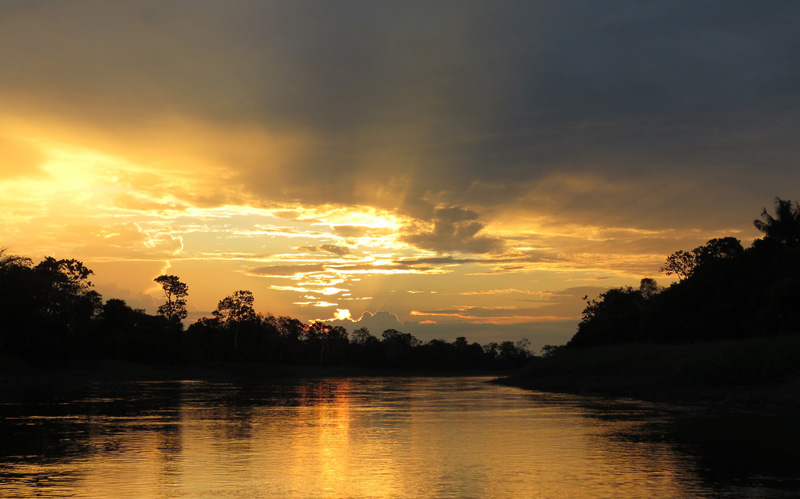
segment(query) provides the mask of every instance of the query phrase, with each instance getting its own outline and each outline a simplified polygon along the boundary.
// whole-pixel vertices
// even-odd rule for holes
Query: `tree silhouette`
[[[188,286],[180,281],[179,277],[172,275],[162,275],[153,280],[160,284],[165,294],[166,302],[162,305],[158,307],[158,313],[172,322],[178,322],[187,317],[186,302],[185,297],[188,296]]]
[[[668,256],[664,266],[659,270],[667,275],[677,275],[680,281],[689,278],[694,271],[696,264],[696,255],[692,252],[680,250]]]
[[[667,275],[677,275],[680,280],[684,280],[692,276],[700,268],[707,267],[715,262],[725,259],[735,258],[740,256],[745,252],[739,240],[733,237],[710,239],[704,246],[697,247],[690,251],[681,250],[674,253],[667,258],[665,264],[660,270]]]
[[[14,255],[9,255],[6,248],[0,248],[0,352],[7,348],[9,334],[15,337],[19,330],[26,328],[19,325],[26,323],[29,328],[32,317],[37,312],[32,299],[34,292],[32,273],[32,260]]]
[[[217,309],[212,314],[224,322],[232,324],[250,321],[256,318],[256,313],[253,306],[254,302],[254,298],[252,292],[248,290],[239,290],[221,300],[218,304]]]
[[[7,254],[7,248],[0,248],[0,270],[4,270],[8,268],[21,267],[29,267],[32,265],[32,261],[30,258]]]
[[[51,257],[47,257],[42,261],[36,265],[35,270],[39,273],[47,276],[49,279],[53,288],[59,292],[79,294],[84,293],[92,287],[92,283],[88,279],[94,272],[84,266],[82,262],[74,259],[65,259],[57,260]]]
[[[309,347],[311,353],[315,354],[318,349],[319,353],[319,363],[324,364],[332,359],[336,360],[340,356],[341,352],[348,344],[348,334],[345,328],[338,326],[331,326],[320,321],[316,321],[305,327],[305,339],[306,343]]]
[[[57,260],[51,257],[47,257],[33,268],[34,274],[37,278],[38,297],[43,305],[43,311],[51,323],[51,329],[57,329],[64,326],[67,330],[73,329],[79,325],[84,323],[100,312],[102,305],[102,300],[99,293],[91,289],[93,285],[88,279],[93,272],[76,259],[63,259]]]
[[[255,321],[258,317],[253,307],[254,299],[252,292],[248,290],[238,290],[231,295],[226,297],[219,302],[216,310],[212,312],[213,316],[230,328],[234,327],[234,352],[238,351],[239,333],[242,324],[245,323]]]
[[[355,344],[361,345],[365,344],[369,342],[371,338],[376,339],[370,332],[368,328],[363,327],[354,330],[351,334],[351,342]]]
[[[177,276],[163,275],[154,279],[164,290],[165,302],[154,316],[127,305],[124,300],[111,298],[104,302],[88,278],[94,273],[77,260],[47,257],[37,265],[29,258],[15,256],[0,247],[0,357],[20,360],[33,366],[57,367],[73,360],[124,360],[162,365],[212,361],[330,365],[351,365],[364,367],[449,369],[506,368],[518,367],[532,358],[527,340],[484,348],[461,337],[452,342],[436,339],[424,344],[411,334],[391,329],[382,332],[382,342],[365,328],[354,330],[351,341],[344,327],[317,322],[307,325],[295,318],[255,313],[253,293],[246,290],[237,291],[221,300],[211,317],[201,317],[184,332],[181,319],[186,317],[186,299],[188,288]]]
[[[587,301],[587,306],[583,311],[583,317],[574,336],[567,344],[570,347],[579,347],[607,343],[616,343],[632,338],[638,322],[639,309],[637,302],[641,295],[629,286],[610,289],[600,295],[597,299]]]
[[[387,329],[382,334],[383,339],[382,344],[387,357],[391,364],[397,366],[403,366],[408,364],[411,360],[411,356],[414,349],[420,345],[420,341],[415,337],[409,333],[405,333],[392,329]]]
[[[785,200],[775,197],[775,209],[776,217],[771,216],[764,207],[761,216],[762,220],[754,220],[754,225],[757,229],[765,234],[765,238],[771,240],[788,247],[795,247],[800,246],[800,206],[797,201]]]
[[[643,278],[640,282],[639,292],[643,299],[647,300],[656,295],[662,291],[662,289],[654,279],[650,278]]]
[[[3,249],[0,253],[0,349],[24,356],[37,363],[49,362],[65,358],[74,353],[81,353],[92,346],[87,334],[93,321],[101,310],[102,300],[88,279],[92,272],[79,261],[72,259],[58,260],[49,256],[35,266],[30,259],[6,254]]]

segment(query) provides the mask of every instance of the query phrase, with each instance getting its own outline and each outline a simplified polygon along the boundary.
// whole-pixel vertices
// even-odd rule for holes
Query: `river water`
[[[234,383],[204,382],[102,383],[3,390],[0,409],[0,497],[159,498],[513,498],[794,497],[800,495],[800,440],[795,419],[738,412],[709,411],[629,401],[539,393],[487,383],[487,378],[423,378],[379,377]]]

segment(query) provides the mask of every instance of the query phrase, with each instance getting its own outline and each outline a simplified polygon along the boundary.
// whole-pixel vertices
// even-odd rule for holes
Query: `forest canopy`
[[[638,289],[630,287],[612,288],[588,303],[576,333],[565,347],[572,348],[631,342],[679,343],[794,333],[800,332],[800,207],[797,202],[776,198],[774,217],[765,208],[753,225],[764,234],[746,249],[735,237],[714,238],[703,245],[688,251],[681,250],[669,256],[661,270],[668,275],[676,275],[679,281],[663,289],[656,286],[652,279],[643,279]]]
[[[27,257],[11,255],[0,248],[0,359],[17,358],[34,365],[47,366],[76,360],[107,359],[163,364],[179,364],[216,361],[317,365],[345,365],[386,368],[503,369],[518,368],[534,358],[525,339],[480,345],[460,337],[453,341],[434,340],[424,343],[410,334],[388,328],[378,337],[363,327],[350,333],[345,328],[320,322],[304,323],[295,318],[255,312],[253,292],[240,289],[221,299],[212,314],[184,327],[189,286],[176,275],[164,275],[153,279],[164,291],[164,300],[156,315],[128,306],[124,300],[113,298],[104,301],[89,280],[94,273],[78,260],[46,258],[37,264]],[[638,287],[615,287],[588,302],[574,337],[563,347],[545,346],[544,355],[552,355],[560,350],[621,343],[679,343],[799,333],[800,325],[800,204],[776,198],[774,216],[765,209],[753,224],[764,235],[746,248],[734,237],[715,238],[691,250],[680,250],[667,257],[661,271],[678,280],[663,288],[652,278],[642,279]]]
[[[0,248],[0,358],[16,358],[36,366],[55,366],[77,360],[125,360],[156,364],[180,364],[216,361],[305,365],[348,365],[379,368],[508,369],[520,367],[532,357],[527,340],[486,344],[469,343],[462,336],[454,341],[433,340],[423,344],[411,334],[389,329],[378,338],[365,328],[355,330],[351,336],[345,328],[320,322],[304,323],[295,318],[260,314],[254,308],[255,296],[248,290],[238,290],[221,299],[210,317],[200,318],[186,329],[181,321],[187,317],[186,304],[189,288],[177,275],[164,275],[153,279],[164,291],[164,300],[156,316],[129,306],[124,300],[113,298],[104,301],[89,279],[93,272],[76,259],[60,260],[48,257],[36,265],[30,258],[11,255]]]

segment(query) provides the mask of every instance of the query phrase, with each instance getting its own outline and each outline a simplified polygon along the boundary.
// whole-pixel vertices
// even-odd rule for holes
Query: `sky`
[[[118,298],[154,314],[164,295],[152,279],[165,273],[179,276],[189,287],[189,323],[213,311],[220,300],[238,290],[251,290],[257,311],[379,333],[391,327],[425,340],[463,337],[480,343],[527,338],[533,347],[566,342],[575,331],[586,302],[613,286],[636,286],[644,276],[671,283],[659,270],[669,253],[693,248],[715,237],[735,236],[746,246],[759,236],[751,222],[776,199],[800,198],[800,35],[800,3],[792,1],[452,0],[423,1],[179,0],[134,2],[2,0],[0,8],[0,244],[8,253],[32,257],[77,258],[94,271],[92,282],[104,298]]]

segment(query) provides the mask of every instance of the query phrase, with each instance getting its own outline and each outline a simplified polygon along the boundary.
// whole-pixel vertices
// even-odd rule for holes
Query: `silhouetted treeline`
[[[765,234],[746,249],[733,237],[713,239],[706,244],[690,251],[679,251],[668,257],[662,271],[680,279],[663,290],[651,279],[642,279],[639,289],[624,287],[611,289],[588,303],[576,333],[565,347],[570,348],[630,342],[648,342],[677,343],[793,333],[800,333],[800,207],[797,203],[776,198],[775,218],[764,211],[754,225]]]
[[[56,260],[49,257],[37,264],[27,258],[8,255],[0,249],[0,357],[22,359],[34,365],[52,366],[73,360],[111,359],[160,364],[177,364],[210,361],[271,363],[301,365],[348,365],[377,368],[484,369],[513,369],[525,364],[531,357],[527,340],[487,344],[469,343],[462,337],[452,342],[437,339],[423,344],[411,334],[391,329],[384,331],[379,339],[363,327],[350,333],[344,328],[318,322],[307,324],[293,318],[259,314],[253,309],[254,298],[250,291],[240,290],[222,299],[210,317],[203,317],[184,329],[181,319],[185,318],[188,288],[177,276],[165,275],[154,279],[164,290],[165,302],[154,316],[129,306],[123,300],[111,298],[104,302],[89,280],[93,272],[76,260]]]

